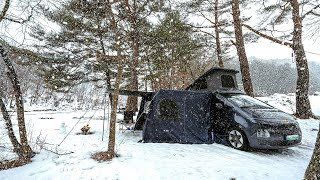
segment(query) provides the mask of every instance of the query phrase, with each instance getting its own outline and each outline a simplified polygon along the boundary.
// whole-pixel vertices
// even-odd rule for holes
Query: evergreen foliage
[[[31,35],[41,41],[41,45],[35,45],[39,52],[44,58],[38,63],[40,67],[40,74],[44,79],[48,86],[56,90],[67,90],[71,87],[77,84],[89,81],[97,81],[101,80],[110,85],[110,77],[115,68],[115,64],[112,44],[115,43],[112,39],[112,34],[110,31],[110,23],[106,17],[107,13],[106,10],[101,3],[94,1],[87,1],[73,0],[61,5],[61,8],[54,10],[49,10],[44,7],[45,15],[48,19],[58,25],[60,29],[57,31],[45,32],[43,29],[35,28]]]
[[[214,66],[218,66],[216,49],[218,45],[215,39],[216,35],[214,28],[216,23],[218,27],[219,38],[219,42],[217,42],[221,44],[221,53],[223,61],[226,62],[234,58],[230,56],[230,51],[233,47],[234,35],[234,31],[232,19],[231,6],[231,0],[223,1],[219,0],[215,2],[214,0],[197,0],[195,1],[189,1],[181,3],[180,6],[185,14],[190,18],[194,19],[195,17],[201,19],[201,21],[196,21],[191,24],[195,31],[205,34],[209,36],[207,40],[208,42],[208,49],[213,52],[211,59],[215,63]],[[246,43],[253,42],[257,42],[257,36],[250,32],[245,32],[243,35]],[[240,1],[240,5],[244,8],[248,5],[248,1]],[[246,22],[250,20],[250,17],[244,17],[240,17],[242,22]],[[215,6],[217,2],[217,16],[218,22],[215,21]]]
[[[153,89],[182,89],[186,87],[190,81],[197,77],[193,76],[192,75],[194,71],[192,64],[196,61],[201,61],[201,53],[204,53],[203,46],[199,41],[199,39],[204,38],[199,34],[195,34],[192,29],[176,10],[165,14],[164,18],[160,20],[160,24],[156,26],[149,33],[147,44],[149,45],[148,52],[150,67],[149,74],[146,78],[152,81]]]

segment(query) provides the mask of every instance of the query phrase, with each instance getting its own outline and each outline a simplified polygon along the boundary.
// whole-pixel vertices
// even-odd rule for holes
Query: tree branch
[[[0,15],[0,22],[3,20],[9,8],[10,0],[6,0],[5,3],[5,4],[2,11]]]
[[[73,151],[68,152],[66,153],[62,153],[56,152],[52,150],[46,148],[42,148],[47,151],[48,151],[57,155],[68,155],[74,153]]]
[[[40,4],[41,0],[39,0],[39,2],[35,5],[31,7],[31,12],[29,16],[25,19],[22,19],[22,17],[19,21],[19,19],[15,19],[7,17],[5,17],[4,18],[5,14],[2,15],[4,15],[1,19],[1,15],[0,18],[0,23],[3,18],[4,19],[15,23],[22,24],[23,24],[31,20],[32,16],[33,16],[34,8]],[[7,0],[5,1],[9,1],[11,0]],[[8,7],[9,9],[9,4]]]
[[[318,4],[318,5],[314,7],[309,11],[302,16],[301,19],[303,20],[307,15],[312,14],[318,16],[320,16],[320,14],[315,13],[314,10],[318,8],[320,8],[320,4]]]
[[[140,14],[141,10],[142,12],[145,7],[150,1],[151,0],[146,0],[140,8],[138,8],[137,14]]]
[[[232,40],[230,40],[232,45],[234,45],[236,48],[236,43]]]
[[[287,9],[290,4],[288,3],[290,2],[286,2],[283,6],[280,6],[281,11],[282,10],[278,17],[276,18],[272,24],[273,24],[273,28],[275,25],[276,24],[280,22],[282,22],[283,18],[285,18],[285,14],[287,13]]]
[[[204,18],[208,21],[213,24],[214,24],[216,23],[212,21],[208,18],[201,12],[200,13],[202,16]]]
[[[320,14],[315,12],[310,13],[315,16],[319,16],[320,18]]]
[[[213,26],[198,26],[191,24],[187,24],[193,28],[202,29],[211,29],[215,27]]]
[[[123,2],[123,4],[126,8],[125,7],[125,12],[127,15],[128,19],[131,24],[134,24],[135,22],[135,18],[133,17],[131,8],[129,4],[128,0],[127,0]]]
[[[273,42],[283,45],[287,46],[291,48],[293,48],[293,44],[288,42],[283,41],[267,35],[262,33],[257,30],[256,30],[250,26],[245,24],[242,24],[242,26],[246,27],[248,29],[258,35]]]
[[[23,24],[23,20],[20,21],[18,20],[6,17],[2,18],[4,19],[15,23],[22,24]]]

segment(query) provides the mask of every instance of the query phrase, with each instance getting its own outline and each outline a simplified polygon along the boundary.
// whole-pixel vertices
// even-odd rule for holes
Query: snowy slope
[[[39,154],[34,157],[32,163],[25,166],[3,171],[0,171],[0,179],[115,179],[229,179],[234,176],[237,179],[302,179],[306,168],[312,154],[316,136],[319,125],[319,121],[315,120],[299,120],[303,135],[302,145],[284,150],[280,151],[243,152],[218,144],[205,145],[164,144],[137,143],[141,138],[141,132],[123,131],[117,131],[117,149],[121,157],[115,159],[111,162],[98,163],[90,158],[91,153],[107,149],[107,136],[102,142],[102,128],[103,110],[86,112],[81,111],[41,112],[30,112],[26,113],[29,131],[32,130],[33,143],[39,135],[45,140],[45,147],[54,151],[58,150],[61,153],[75,152],[67,155],[58,155],[42,149]],[[293,97],[282,95],[275,95],[270,97],[260,99],[268,102],[272,105],[288,112],[293,112],[286,99]],[[81,130],[79,129],[88,122],[95,133],[91,135],[75,135]],[[311,97],[313,111],[320,115],[320,97]],[[0,146],[8,142],[2,125],[0,131]],[[0,159],[3,158],[14,157],[11,153],[0,147]],[[70,134],[60,146],[58,146],[66,135],[84,114],[84,116]],[[61,126],[64,121],[66,128],[66,132]],[[121,114],[117,118],[122,119]],[[35,148],[39,148],[32,143]]]

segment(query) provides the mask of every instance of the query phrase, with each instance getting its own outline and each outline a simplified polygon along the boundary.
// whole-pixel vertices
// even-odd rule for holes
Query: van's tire
[[[228,131],[228,136],[227,138],[229,145],[235,149],[246,151],[248,150],[249,144],[247,138],[245,134],[240,128],[236,127],[230,127]]]

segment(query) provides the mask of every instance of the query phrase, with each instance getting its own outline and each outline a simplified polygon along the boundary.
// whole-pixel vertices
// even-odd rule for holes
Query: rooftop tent
[[[150,110],[147,115],[145,125],[143,129],[143,142],[153,142],[158,143],[162,142],[183,143],[208,143],[209,141],[208,131],[210,124],[210,106],[212,93],[208,92],[180,91],[172,90],[160,90],[154,94],[153,98],[150,105]]]
[[[228,69],[220,68],[215,67],[210,69],[202,75],[186,88],[186,90],[194,90],[215,91],[226,91],[233,90],[238,88],[236,79],[236,75],[238,71],[232,69]]]

